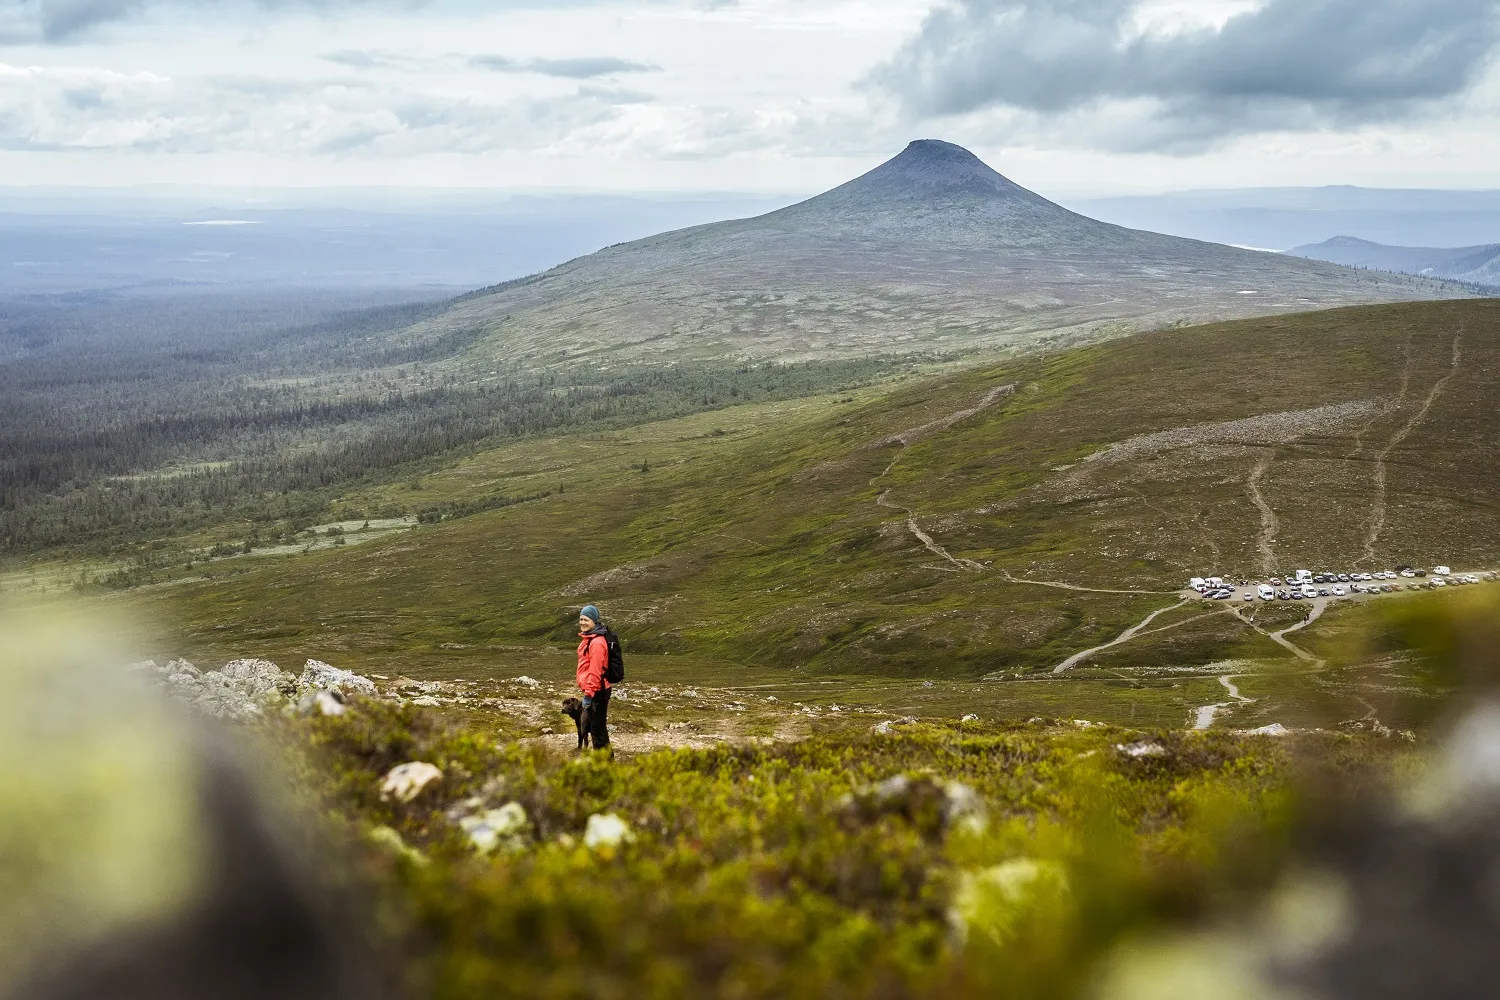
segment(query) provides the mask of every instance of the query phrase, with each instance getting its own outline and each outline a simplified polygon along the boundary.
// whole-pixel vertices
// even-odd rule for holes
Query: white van
[[[1313,573],[1307,570],[1300,569],[1296,571],[1295,581],[1300,584],[1312,581]]]
[[[1264,601],[1270,601],[1275,599],[1275,591],[1270,585],[1260,584],[1257,589],[1257,593],[1260,599]]]
[[[1433,571],[1437,576],[1447,576],[1451,575],[1451,568],[1447,566],[1436,566]]]
[[[1194,577],[1190,579],[1189,588],[1195,590],[1205,586],[1206,582],[1204,578],[1198,577]]]

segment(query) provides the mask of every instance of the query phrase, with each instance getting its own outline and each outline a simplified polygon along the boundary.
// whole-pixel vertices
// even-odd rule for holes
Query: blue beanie
[[[590,619],[597,625],[602,622],[598,608],[592,604],[582,608],[580,612],[580,617],[586,617]]]

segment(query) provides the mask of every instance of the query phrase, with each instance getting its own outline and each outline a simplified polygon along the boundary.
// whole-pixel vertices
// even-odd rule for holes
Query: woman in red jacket
[[[608,748],[607,713],[612,687],[605,676],[608,659],[608,644],[602,635],[596,634],[601,625],[600,613],[596,606],[588,605],[581,610],[579,621],[580,643],[578,647],[576,681],[583,696],[584,716],[588,721],[588,732],[595,750]]]

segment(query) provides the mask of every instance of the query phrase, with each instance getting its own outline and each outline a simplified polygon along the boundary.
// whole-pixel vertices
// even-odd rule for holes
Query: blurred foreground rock
[[[109,665],[109,650],[86,637],[111,633],[91,622],[34,614],[0,616],[0,774],[0,924],[0,999],[23,1000],[377,1000],[386,995],[376,959],[364,947],[358,914],[323,877],[329,858],[309,830],[292,821],[269,762],[230,741],[233,734],[173,707]],[[288,677],[267,661],[241,660],[204,673],[185,661],[138,665],[138,671],[180,699],[213,714],[243,714],[286,695]]]

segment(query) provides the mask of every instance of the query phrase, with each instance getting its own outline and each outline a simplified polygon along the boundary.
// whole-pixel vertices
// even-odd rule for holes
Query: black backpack
[[[601,625],[596,628],[592,634],[602,637],[606,642],[607,654],[608,658],[604,673],[604,679],[611,684],[616,684],[622,682],[625,676],[622,647],[618,637],[609,627]]]

